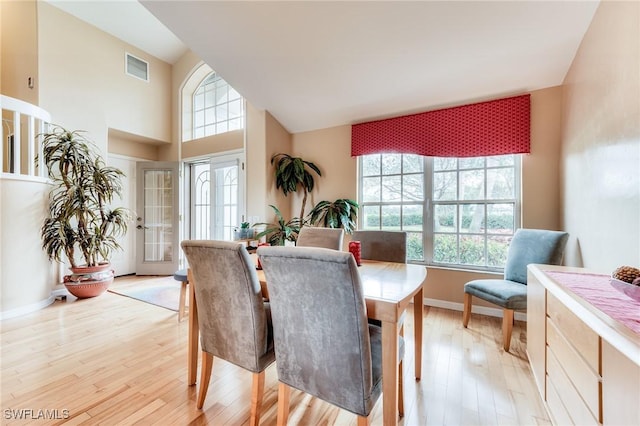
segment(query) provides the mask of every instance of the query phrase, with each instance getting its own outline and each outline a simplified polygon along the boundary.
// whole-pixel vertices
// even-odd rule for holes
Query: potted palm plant
[[[43,135],[43,159],[53,186],[49,196],[48,216],[41,227],[42,245],[50,260],[62,262],[64,256],[69,262],[73,274],[65,276],[64,283],[70,293],[80,298],[97,296],[106,290],[113,280],[113,273],[109,261],[111,252],[121,248],[116,239],[126,233],[131,212],[124,208],[110,208],[110,204],[116,195],[121,197],[123,172],[116,168],[107,166],[101,156],[96,153],[95,145],[79,131],[69,131],[61,127],[55,127],[52,131]]]
[[[304,216],[308,193],[312,191],[315,185],[314,177],[311,171],[315,172],[318,176],[322,176],[320,170],[314,163],[304,160],[299,157],[293,157],[287,154],[279,153],[272,156],[271,160],[271,164],[275,166],[276,189],[281,189],[285,197],[289,192],[296,193],[300,186],[303,190],[303,198],[299,218],[301,221]]]
[[[359,206],[354,200],[348,199],[338,199],[332,202],[326,201],[321,201],[315,205],[309,214],[308,222],[314,225],[332,228],[338,228],[342,227],[346,233],[350,234],[356,229],[357,214]]]

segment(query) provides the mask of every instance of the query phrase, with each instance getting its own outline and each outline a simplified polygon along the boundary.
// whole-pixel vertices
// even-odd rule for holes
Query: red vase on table
[[[357,266],[361,266],[361,242],[359,241],[352,241],[350,242],[349,243],[349,250],[352,254],[356,262]]]
[[[262,269],[262,267],[259,256],[257,258],[257,269],[260,270]],[[270,243],[260,243],[259,242],[258,247],[263,246],[270,246]]]

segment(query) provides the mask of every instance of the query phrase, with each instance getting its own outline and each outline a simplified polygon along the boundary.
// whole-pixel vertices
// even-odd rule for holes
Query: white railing
[[[50,114],[41,108],[21,100],[0,94],[0,108],[2,115],[2,126],[0,130],[0,163],[2,172],[11,174],[46,177],[45,168],[42,162],[42,146],[39,135],[47,131],[51,118]],[[26,173],[22,173],[22,150],[26,143]],[[7,158],[5,163],[5,150]]]

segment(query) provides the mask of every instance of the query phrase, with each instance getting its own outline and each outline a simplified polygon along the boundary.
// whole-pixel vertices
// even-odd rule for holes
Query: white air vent
[[[145,61],[128,53],[125,53],[125,72],[129,75],[140,79],[149,82],[149,64]]]

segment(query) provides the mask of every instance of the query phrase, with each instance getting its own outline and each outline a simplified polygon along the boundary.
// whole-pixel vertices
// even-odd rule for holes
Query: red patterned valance
[[[530,94],[507,98],[381,120],[352,125],[352,156],[389,152],[418,154],[426,156],[449,157],[463,157],[484,156],[530,152]]]

